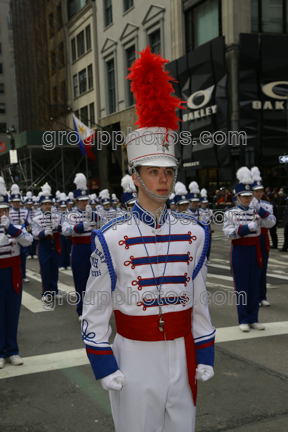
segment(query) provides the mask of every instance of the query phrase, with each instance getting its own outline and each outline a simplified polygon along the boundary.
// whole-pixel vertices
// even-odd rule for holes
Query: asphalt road
[[[210,310],[213,323],[217,329],[215,365],[215,377],[207,383],[199,383],[196,428],[197,432],[231,431],[240,432],[287,432],[288,428],[288,308],[288,253],[280,253],[276,250],[271,250],[268,272],[268,298],[272,306],[260,309],[259,321],[266,324],[266,330],[261,332],[254,330],[247,334],[239,332],[235,305],[229,305],[229,293],[233,292],[233,283],[229,266],[230,241],[225,240],[220,227],[216,226],[213,236],[211,257],[208,269],[207,288],[212,298],[222,304],[211,303]],[[114,431],[108,395],[95,380],[83,348],[78,320],[75,309],[65,301],[51,310],[45,311],[40,301],[41,289],[38,260],[28,260],[27,264],[29,283],[25,285],[20,319],[18,340],[21,354],[25,362],[24,366],[14,367],[7,364],[0,372],[0,432],[62,432],[66,431],[105,432]],[[60,288],[69,292],[73,290],[73,279],[70,271],[60,272]],[[280,248],[283,243],[283,229],[278,229]],[[116,330],[112,321],[113,336]]]

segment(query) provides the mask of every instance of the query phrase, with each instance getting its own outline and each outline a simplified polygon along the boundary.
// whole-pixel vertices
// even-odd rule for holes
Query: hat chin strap
[[[165,201],[169,198],[172,192],[174,193],[174,189],[178,173],[178,166],[177,166],[174,171],[174,176],[172,188],[170,193],[168,194],[170,195],[162,196],[157,195],[150,191],[144,183],[139,174],[135,168],[136,167],[132,167],[132,172],[136,174],[137,179],[141,185],[146,191],[148,194],[154,198],[156,198]]]

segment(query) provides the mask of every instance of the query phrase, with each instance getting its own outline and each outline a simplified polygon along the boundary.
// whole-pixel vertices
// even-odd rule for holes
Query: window
[[[73,78],[73,82],[74,94],[74,98],[78,97],[79,93],[78,92],[78,79],[77,75],[74,75]]]
[[[104,0],[104,6],[105,24],[106,28],[109,24],[111,24],[113,20],[112,15],[112,0]]]
[[[135,45],[133,45],[133,46],[126,50],[126,61],[127,69],[130,68],[135,60],[136,56],[135,49]],[[135,102],[133,94],[131,90],[131,83],[129,80],[125,80],[127,81],[128,91],[128,106],[131,106],[135,104]]]
[[[109,112],[110,114],[116,111],[116,95],[115,80],[115,76],[114,59],[113,59],[107,62],[107,67],[108,87],[108,96]]]
[[[92,103],[89,105],[90,119],[90,127],[94,127],[95,126],[94,122],[95,124],[95,118],[94,107],[94,103]]]
[[[54,18],[53,13],[50,13],[49,16],[49,23],[50,39],[54,34]]]
[[[132,6],[133,8],[133,0],[124,0],[124,12],[125,12],[131,8]]]
[[[81,108],[80,113],[80,119],[83,123],[88,124],[88,106],[84,106],[86,107]]]
[[[53,105],[56,106],[57,106],[58,101],[57,98],[57,87],[53,87]]]
[[[56,54],[55,52],[51,52],[51,71],[53,75],[56,71]]]
[[[68,12],[68,19],[70,20],[72,16],[76,14],[79,11],[86,5],[87,1],[88,0],[67,0]]]
[[[87,50],[91,49],[91,33],[90,26],[89,24],[86,28],[86,50],[89,51]]]
[[[93,88],[93,77],[92,64],[88,66],[88,87],[89,89]]]
[[[64,44],[62,41],[59,46],[59,58],[60,68],[64,67]]]
[[[0,94],[4,94],[4,84],[2,83],[0,83]]]
[[[288,0],[251,0],[251,32],[270,33],[288,33]]]
[[[156,53],[158,53],[157,54],[161,52],[161,44],[160,29],[157,29],[157,30],[150,34],[149,37],[149,42],[151,50],[151,52]]]
[[[85,49],[84,36],[84,30],[78,34],[77,37],[77,47],[78,57],[79,57],[85,53]]]
[[[0,114],[5,114],[6,110],[5,109],[5,104],[4,103],[0,103]]]
[[[71,45],[72,57],[72,61],[75,61],[76,59],[76,48],[75,39],[74,37],[71,41]]]
[[[76,110],[74,113],[77,118],[79,118],[79,110]]]
[[[86,72],[86,68],[79,72],[79,85],[80,95],[85,92],[86,92],[87,88]]]
[[[64,79],[61,83],[61,92],[60,96],[62,104],[64,105],[66,102],[66,82]]]
[[[199,5],[186,11],[185,14],[185,28],[186,50],[187,53],[201,45],[221,35],[221,13],[220,0],[206,0]]]
[[[6,133],[7,128],[6,123],[0,123],[0,133]]]
[[[0,63],[0,74],[3,74],[3,65],[4,64]]]
[[[59,30],[61,28],[63,24],[62,23],[62,15],[61,2],[57,7],[57,25]]]

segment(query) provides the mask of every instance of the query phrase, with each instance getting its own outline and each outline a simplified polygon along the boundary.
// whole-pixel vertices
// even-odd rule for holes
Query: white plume
[[[95,193],[93,194],[91,194],[90,197],[91,200],[96,200],[97,197]]]
[[[110,199],[110,194],[108,189],[106,189],[102,190],[99,194],[99,197],[102,199]]]
[[[0,176],[0,184],[4,184],[5,186],[5,182],[3,178],[3,177]]]
[[[117,197],[115,193],[113,193],[112,196],[112,200],[117,200]]]
[[[57,198],[60,197],[61,192],[58,190],[56,191],[56,195],[55,195]]]
[[[186,195],[188,192],[185,185],[181,182],[177,182],[175,186],[175,191],[176,195]]]
[[[32,198],[32,192],[30,191],[28,191],[26,195],[26,198]]]
[[[68,199],[66,198],[66,194],[64,193],[60,193],[59,197],[61,201]]]
[[[201,197],[203,197],[207,198],[207,190],[204,188],[203,188],[200,193],[201,195]]]
[[[251,175],[251,171],[246,167],[243,167],[237,170],[236,176],[240,183],[245,184],[251,184],[253,183],[253,179]]]
[[[172,200],[174,199],[175,195],[174,193],[171,193],[169,199]]]
[[[74,199],[74,197],[73,192],[69,192],[68,195],[69,200],[70,199]]]
[[[40,192],[38,194],[38,198],[40,198],[43,194],[44,193]]]
[[[48,183],[47,183],[43,185],[42,188],[42,195],[51,195],[51,188]]]
[[[199,186],[197,182],[194,181],[189,184],[189,189],[190,193],[200,193]]]
[[[11,187],[11,194],[20,194],[19,186],[17,184],[13,184]]]
[[[0,179],[0,195],[7,195],[7,192],[5,182],[3,178],[1,176]]]
[[[73,182],[74,183],[76,184],[77,189],[84,190],[88,189],[87,188],[87,181],[85,175],[81,173],[77,173],[75,178]]]
[[[132,179],[133,178],[129,175],[127,174],[122,178],[121,183],[121,187],[122,187],[124,192],[131,192],[130,187]]]
[[[255,166],[251,170],[251,174],[254,181],[262,181],[261,172],[260,174],[259,168]]]
[[[36,200],[36,196],[33,195],[32,198],[34,202]]]

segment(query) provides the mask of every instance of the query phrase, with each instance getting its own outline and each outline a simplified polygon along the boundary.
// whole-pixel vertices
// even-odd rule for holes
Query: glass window
[[[150,34],[149,37],[149,41],[151,52],[156,53],[158,53],[157,54],[161,52],[161,44],[160,29],[157,29],[157,30]]]
[[[86,5],[87,0],[67,0],[68,12],[68,19],[69,19],[79,11]]]
[[[251,31],[254,32],[258,32],[259,24],[259,13],[258,0],[251,0]]]
[[[65,104],[66,102],[66,82],[64,79],[61,83],[61,92],[60,96],[62,104]]]
[[[133,8],[133,0],[124,0],[124,12],[125,12],[131,8],[132,6]]]
[[[76,110],[74,113],[77,118],[79,118],[79,110]]]
[[[79,85],[80,95],[85,92],[86,92],[87,88],[86,72],[86,68],[79,72]]]
[[[186,53],[191,52],[189,51],[193,50],[193,9],[191,8],[185,12],[185,35],[186,49]]]
[[[72,62],[76,60],[76,46],[75,39],[74,37],[71,41],[72,58]]]
[[[89,51],[87,50],[91,49],[91,34],[90,25],[86,27],[86,50]]]
[[[133,46],[126,50],[126,61],[127,69],[130,68],[135,60],[136,56],[135,49],[135,45],[133,45]],[[133,93],[131,90],[131,84],[130,80],[125,80],[127,81],[128,91],[128,106],[131,106],[135,104]]]
[[[283,4],[282,0],[262,0],[262,31],[265,32],[282,33],[283,29]]]
[[[53,102],[54,106],[57,106],[57,101],[58,103],[57,98],[57,87],[53,87]]]
[[[60,67],[62,68],[64,65],[64,44],[62,41],[59,45],[59,59]]]
[[[50,39],[54,34],[54,18],[53,13],[50,13],[49,16],[49,25],[50,35]]]
[[[88,124],[88,106],[86,106],[80,109],[80,119],[83,123]]]
[[[5,103],[0,103],[0,114],[5,114],[6,110],[5,109]]]
[[[61,2],[57,7],[57,22],[58,28],[59,30],[62,26],[62,13]]]
[[[194,48],[195,48],[219,36],[219,0],[206,0],[205,2],[194,8],[193,12],[194,34]]]
[[[89,89],[93,88],[93,77],[92,64],[88,66],[88,87]]]
[[[107,26],[112,23],[113,19],[112,14],[112,0],[104,0],[104,8],[105,22],[105,26]]]
[[[73,82],[74,94],[74,98],[78,97],[79,93],[78,92],[78,80],[77,75],[74,75],[73,78]]]
[[[85,53],[85,47],[84,34],[84,30],[78,34],[77,37],[77,47],[78,57],[79,57]]]
[[[114,59],[113,59],[108,62],[107,61],[107,66],[108,86],[108,92],[109,112],[110,114],[116,111],[116,95],[115,80],[115,76]]]
[[[90,127],[94,127],[95,126],[94,122],[95,122],[94,104],[95,103],[91,103],[89,106],[90,116]]]
[[[6,133],[7,127],[6,128],[6,123],[0,123],[0,133]]]
[[[4,94],[4,83],[0,83],[0,94]]]
[[[51,71],[53,75],[56,71],[56,54],[54,50],[52,53],[51,51]]]

